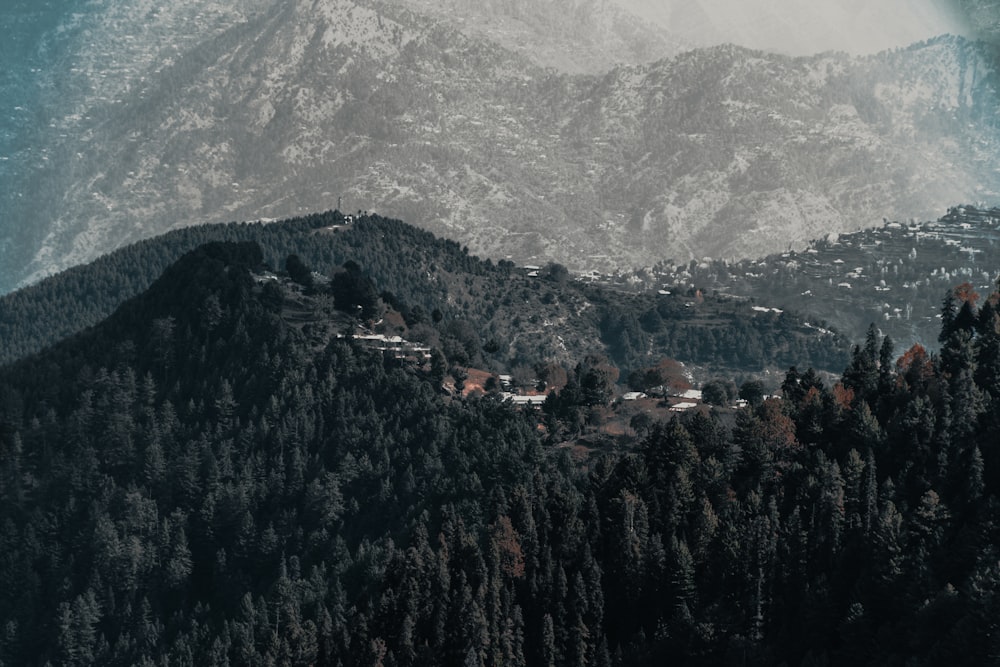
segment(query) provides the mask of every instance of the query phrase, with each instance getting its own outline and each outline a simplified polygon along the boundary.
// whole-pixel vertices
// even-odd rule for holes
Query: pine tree
[[[941,355],[941,366],[949,381],[949,391],[951,399],[950,409],[952,421],[952,429],[950,435],[953,443],[963,443],[978,430],[979,419],[985,408],[983,396],[974,379],[976,368],[976,356],[968,332],[963,331],[955,334],[950,338]]]
[[[880,373],[878,365],[879,361],[879,352],[878,331],[874,324],[870,324],[866,337],[865,347],[855,346],[852,353],[851,361],[843,376],[843,384],[849,389],[854,391],[856,398],[872,404],[877,395],[879,385]]]
[[[175,516],[172,523],[171,536],[165,570],[166,582],[170,588],[180,588],[186,584],[193,568],[192,554],[188,545],[186,534],[184,529]]]
[[[911,516],[907,526],[906,550],[903,561],[907,579],[908,602],[912,603],[931,593],[937,584],[934,578],[933,557],[942,542],[946,523],[950,514],[938,495],[932,488],[922,495]]]
[[[817,454],[817,465],[820,477],[820,501],[817,508],[819,515],[821,535],[820,542],[824,544],[828,559],[827,563],[831,568],[841,548],[845,509],[845,501],[844,482],[840,468],[836,461],[825,462],[821,454]]]
[[[861,486],[861,507],[863,532],[866,537],[870,537],[873,527],[878,522],[878,486],[876,464],[876,459],[870,447],[866,452],[865,465]]]
[[[957,302],[953,290],[948,290],[943,301],[941,311],[941,327],[938,339],[940,343],[945,343],[955,331],[955,322],[957,314]]]
[[[902,601],[898,596],[899,585],[903,576],[902,516],[891,501],[886,501],[883,506],[873,530],[872,541],[872,576],[875,584],[872,597],[872,608],[878,610],[879,618],[888,618],[898,614]]]
[[[554,667],[561,662],[556,647],[556,637],[552,615],[547,613],[543,617],[543,621],[541,641],[541,664],[545,667]]]
[[[676,537],[671,537],[668,559],[668,566],[671,578],[670,582],[674,601],[674,613],[682,607],[689,610],[694,609],[697,603],[697,589],[695,583],[695,563],[691,553],[685,541]]]
[[[982,497],[985,490],[985,464],[980,450],[978,446],[974,446],[971,450],[968,456],[968,460],[965,466],[964,483],[964,501],[967,507],[975,507]]]
[[[843,468],[844,490],[845,526],[848,535],[854,535],[863,534],[864,514],[864,500],[862,487],[865,469],[865,463],[857,449],[852,448],[848,453]]]

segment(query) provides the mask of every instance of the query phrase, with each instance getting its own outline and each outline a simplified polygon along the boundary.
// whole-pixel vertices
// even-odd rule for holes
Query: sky
[[[730,41],[743,46],[794,55],[805,55],[832,50],[864,55],[911,44],[944,33],[970,35],[971,31],[958,0],[769,0],[613,0],[626,9],[673,32],[707,45]]]

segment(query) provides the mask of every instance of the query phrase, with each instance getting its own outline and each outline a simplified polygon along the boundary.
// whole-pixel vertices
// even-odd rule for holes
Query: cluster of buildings
[[[408,341],[397,335],[373,334],[355,334],[351,338],[364,347],[390,355],[396,359],[422,364],[430,360],[431,356],[431,347],[423,344]]]

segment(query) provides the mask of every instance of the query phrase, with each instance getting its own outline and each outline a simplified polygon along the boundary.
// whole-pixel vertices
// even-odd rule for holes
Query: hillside
[[[545,67],[470,28],[470,35],[418,3],[381,3],[374,0],[301,1],[219,15],[211,32],[194,31],[174,48],[163,32],[129,43],[127,64],[100,45],[117,43],[142,17],[126,11],[118,22],[91,17],[92,30],[66,46],[78,73],[54,73],[50,89],[69,92],[47,98],[28,141],[4,166],[12,176],[0,223],[0,290],[178,226],[231,219],[278,218],[329,208],[342,196],[346,208],[374,210],[456,239],[479,255],[539,264],[554,260],[576,269],[641,267],[669,257],[754,256],[786,249],[827,232],[859,229],[890,215],[925,218],[954,202],[995,198],[1000,189],[997,167],[997,72],[995,51],[959,38],[942,38],[869,57],[828,54],[794,59],[736,47],[711,47],[640,65],[625,65],[596,74],[570,75]],[[179,30],[187,15],[154,26]]]
[[[779,398],[756,397],[733,417],[699,412],[641,426],[641,442],[579,464],[545,434],[585,414],[565,410],[572,402],[600,411],[599,369],[582,365],[541,413],[520,410],[491,396],[460,398],[443,394],[434,370],[404,363],[333,335],[319,345],[296,311],[301,286],[271,278],[256,243],[203,244],[171,264],[152,284],[91,329],[0,371],[0,662],[21,665],[239,664],[448,666],[553,665],[941,664],[984,665],[992,660],[1000,586],[996,561],[1000,419],[1000,315],[984,304],[945,324],[943,353],[933,359],[917,347],[895,360],[875,333],[853,355],[842,378],[829,386],[812,371],[788,371]],[[365,287],[357,268],[345,267],[347,284]],[[291,260],[290,273],[308,284],[308,272]],[[313,286],[316,318],[323,286]],[[336,306],[338,277],[329,286]]]
[[[835,372],[843,367],[847,345],[840,337],[811,330],[794,317],[761,317],[742,302],[696,294],[635,295],[571,280],[564,269],[534,277],[511,263],[480,260],[453,241],[442,239],[403,223],[374,216],[362,216],[349,224],[340,213],[334,212],[276,223],[213,225],[188,228],[130,246],[105,257],[0,298],[0,361],[12,361],[78,332],[110,315],[121,303],[145,290],[166,266],[187,251],[209,241],[252,241],[259,244],[266,260],[274,270],[284,269],[287,257],[294,254],[320,275],[329,276],[349,260],[358,263],[380,292],[421,311],[426,321],[435,310],[441,314],[441,330],[469,331],[458,338],[471,338],[491,369],[511,369],[544,361],[574,363],[589,353],[607,355],[624,370],[653,365],[664,356],[721,370],[757,371],[811,365]]]
[[[813,241],[802,251],[792,251],[751,260],[660,263],[650,269],[605,280],[606,284],[651,290],[696,288],[753,300],[760,313],[789,308],[811,320],[814,325],[833,327],[855,342],[862,340],[871,322],[905,349],[918,342],[929,349],[937,349],[943,301],[956,285],[969,282],[972,291],[985,296],[995,289],[1000,261],[1000,208],[982,209],[970,205],[954,207],[937,221],[888,222],[882,226],[848,234],[832,235]]]

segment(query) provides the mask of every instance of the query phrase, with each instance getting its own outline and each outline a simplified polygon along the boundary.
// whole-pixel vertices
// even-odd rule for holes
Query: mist
[[[731,42],[742,46],[792,55],[807,55],[825,51],[843,51],[856,55],[864,55],[903,46],[945,33],[968,35],[972,32],[963,11],[956,3],[943,0],[844,0],[837,2],[803,2],[797,0],[613,0],[624,8],[676,34],[681,34],[703,46],[725,42]]]

